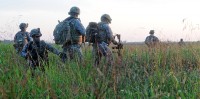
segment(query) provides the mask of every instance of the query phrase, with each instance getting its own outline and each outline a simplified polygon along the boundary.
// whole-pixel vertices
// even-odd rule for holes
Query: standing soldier
[[[150,33],[150,35],[146,37],[145,42],[146,45],[150,48],[152,48],[156,46],[159,41],[159,39],[155,36],[154,35],[154,30],[150,30],[149,35]]]
[[[19,26],[19,28],[22,30],[17,33],[16,34],[14,38],[14,45],[13,45],[15,49],[17,52],[17,53],[21,53],[21,51],[24,45],[28,43],[31,39],[28,32],[26,30],[28,26],[29,25],[25,23],[21,23]]]
[[[182,38],[181,38],[179,42],[178,41],[179,46],[184,46],[185,44],[185,43]]]
[[[95,58],[95,66],[99,64],[101,57],[104,56],[106,57],[106,61],[108,62],[105,62],[109,64],[107,65],[112,65],[112,52],[108,46],[112,43],[111,42],[115,45],[119,45],[119,43],[114,39],[112,30],[111,29],[109,25],[110,24],[112,20],[110,16],[107,14],[103,14],[101,17],[101,22],[98,23],[98,30],[99,38],[98,43],[93,44],[93,54]]]
[[[33,41],[31,41],[27,44],[24,47],[22,51],[21,55],[29,61],[29,66],[30,64],[31,68],[35,69],[36,67],[40,67],[40,69],[42,69],[43,72],[44,70],[43,64],[47,64],[48,66],[48,52],[47,52],[48,50],[55,54],[61,56],[59,57],[64,57],[65,55],[65,54],[60,52],[56,49],[50,45],[46,43],[42,40],[40,40],[40,38],[42,35],[39,28],[35,29],[32,29],[30,33],[30,35],[33,39]]]
[[[83,56],[81,48],[81,45],[84,41],[85,33],[85,29],[80,20],[78,17],[78,16],[80,13],[80,9],[77,7],[72,7],[68,13],[70,16],[65,20],[68,21],[69,21],[70,29],[70,36],[69,40],[66,41],[63,45],[63,52],[67,54],[69,56],[70,60],[75,58],[78,57],[78,61],[81,62],[83,61]]]

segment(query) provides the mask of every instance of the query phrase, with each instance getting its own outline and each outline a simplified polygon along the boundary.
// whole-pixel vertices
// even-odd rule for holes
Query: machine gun
[[[121,56],[121,49],[123,49],[123,44],[121,44],[121,35],[120,34],[116,34],[115,36],[114,34],[114,40],[117,36],[118,41],[118,45],[112,47],[112,49],[116,49],[118,51],[114,53],[118,53],[118,56]]]

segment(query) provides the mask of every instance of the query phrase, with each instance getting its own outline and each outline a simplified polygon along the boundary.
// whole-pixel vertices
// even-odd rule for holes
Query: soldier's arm
[[[86,31],[84,27],[80,21],[81,20],[75,20],[75,27],[79,32],[82,36],[85,36],[85,33]]]
[[[147,36],[145,40],[145,43],[148,47],[149,45],[149,40],[148,42],[149,36]]]
[[[108,25],[105,25],[105,29],[107,34],[106,34],[108,38],[108,40],[112,42],[113,44],[117,45],[119,43],[114,39],[112,30],[111,29]]]
[[[32,41],[31,40],[31,38],[28,32],[26,32],[28,42]]]
[[[21,54],[22,57],[26,58],[27,56],[28,44],[26,44],[23,48]]]
[[[42,43],[46,45],[45,46],[47,49],[48,50],[53,53],[57,55],[59,55],[60,52],[52,46],[50,44],[44,43]]]

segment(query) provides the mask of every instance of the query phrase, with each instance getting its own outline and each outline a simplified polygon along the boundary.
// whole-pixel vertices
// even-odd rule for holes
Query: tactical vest
[[[19,32],[16,34],[16,38],[15,38],[17,42],[14,42],[17,44],[22,46],[22,47],[26,44],[28,43],[28,37],[27,33],[29,32],[23,32],[25,33],[21,32]]]
[[[28,47],[27,52],[29,56],[28,55],[29,59],[29,60],[37,62],[40,62],[41,60],[46,61],[48,61],[48,52],[46,48],[46,43],[44,41],[40,41],[40,45],[37,45],[32,42],[34,41],[30,41],[28,44]]]
[[[80,34],[78,30],[76,30],[74,21],[77,20],[79,19],[76,18],[71,20],[74,20],[71,22],[70,22],[69,26],[70,24],[70,28],[71,42],[73,44],[81,44],[83,39],[82,40],[82,35]]]
[[[101,22],[99,23],[98,24],[99,32],[100,40],[108,44],[110,44],[111,41],[108,37],[108,35],[104,27],[102,27],[106,24],[102,22]]]
[[[148,36],[145,40],[145,44],[146,42],[147,46],[151,47],[155,47],[153,46],[157,45],[155,44],[159,42],[158,38],[153,35]]]

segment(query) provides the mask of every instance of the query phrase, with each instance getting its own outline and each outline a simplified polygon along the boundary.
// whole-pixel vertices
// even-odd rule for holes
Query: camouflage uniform
[[[150,48],[152,48],[156,46],[159,41],[159,39],[155,36],[154,35],[154,30],[150,30],[150,33],[149,31],[150,36],[147,36],[145,40],[145,44]]]
[[[21,23],[19,27],[19,28],[22,30],[17,33],[16,34],[14,38],[14,45],[13,45],[15,48],[18,54],[19,53],[20,53],[24,45],[28,43],[30,40],[31,42],[31,39],[28,32],[25,31],[27,30],[23,30],[21,29],[25,29],[29,26],[27,24],[23,23]]]
[[[81,46],[83,40],[82,39],[85,35],[85,29],[81,22],[79,18],[77,18],[80,13],[80,9],[77,7],[73,7],[71,8],[69,14],[71,16],[66,19],[68,21],[72,21],[68,24],[70,24],[70,32],[71,38],[70,38],[71,40],[70,41],[65,43],[64,45],[63,43],[63,52],[67,54],[68,58],[67,56],[67,60],[66,58],[67,61],[69,56],[70,60],[76,58],[74,57],[78,57],[78,61],[81,62],[83,60],[83,56]]]
[[[57,55],[61,55],[61,53],[56,49],[50,45],[46,43],[42,40],[43,41],[38,40],[37,42],[35,41],[34,40],[35,40],[35,36],[41,37],[39,36],[43,35],[41,34],[39,29],[35,29],[31,30],[31,36],[32,38],[33,36],[33,41],[31,41],[23,47],[23,49],[21,53],[21,56],[25,58],[28,58],[29,64],[31,67],[35,69],[37,67],[41,67],[42,70],[44,70],[44,66],[43,68],[42,63],[48,64],[48,52],[47,52],[48,50]]]
[[[93,46],[93,55],[95,59],[95,66],[97,66],[98,65],[100,61],[102,56],[105,56],[106,60],[106,62],[108,65],[112,65],[113,58],[112,56],[112,52],[108,46],[109,46],[111,42],[116,45],[118,44],[117,41],[114,40],[112,31],[109,25],[110,22],[111,24],[111,19],[109,15],[108,14],[104,14],[103,16],[102,14],[101,20],[102,21],[98,23],[99,34],[101,42],[94,43]]]
[[[186,43],[182,40],[184,39],[180,39],[179,43],[178,41],[179,46],[184,46],[185,44]]]

